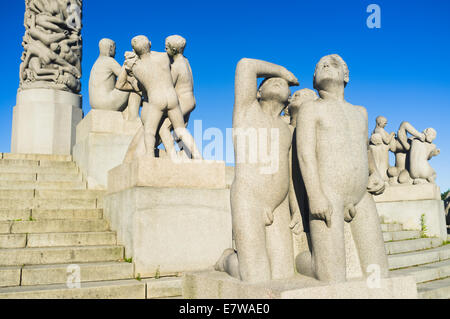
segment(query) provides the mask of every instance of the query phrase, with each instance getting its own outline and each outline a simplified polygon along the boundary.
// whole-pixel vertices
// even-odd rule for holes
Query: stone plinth
[[[422,230],[421,215],[425,216],[426,235],[432,237],[438,237],[445,241],[447,237],[447,232],[444,206],[443,202],[440,198],[440,189],[436,184],[426,183],[428,184],[408,185],[396,185],[387,187],[384,193],[378,196],[374,196],[378,212],[384,223],[398,223],[402,224],[405,230]]]
[[[359,279],[355,279],[342,283],[327,284],[308,277],[298,275],[292,279],[273,281],[268,283],[256,284],[251,284],[239,281],[224,273],[213,271],[202,271],[204,272],[190,273],[185,274],[183,280],[183,297],[189,299],[417,299],[417,287],[414,277],[399,277],[380,279],[379,286],[371,285],[365,280]]]
[[[18,91],[16,105],[13,111],[13,116],[11,146],[11,153],[68,155],[72,154],[72,148],[75,143],[75,137],[76,127],[82,118],[81,99],[80,95],[68,92],[49,89],[30,89]]]
[[[107,183],[108,171],[122,163],[130,143],[137,131],[142,125],[141,119],[130,121],[124,119],[122,112],[99,110],[91,110],[83,120],[78,124],[76,132],[76,144],[73,150],[73,157],[79,166],[87,181],[88,188],[93,189],[106,189]]]
[[[174,161],[164,158],[154,158],[145,156],[134,160],[132,163],[125,163],[111,170],[108,174],[108,192],[117,192],[128,188],[141,186],[154,187],[184,188],[207,189],[222,189],[226,188],[225,175],[225,163],[218,161],[197,161],[193,160],[181,161]]]
[[[232,247],[232,236],[229,189],[225,188],[225,163],[208,164],[190,163],[176,164],[164,159],[148,160],[149,164],[137,160],[132,171],[112,170],[110,175],[115,192],[109,189],[104,201],[104,215],[110,221],[111,229],[117,232],[118,243],[125,246],[126,258],[132,258],[135,265],[135,274],[144,277],[155,277],[205,269],[213,266],[225,249]],[[208,188],[191,188],[197,183],[193,179],[197,176],[200,180],[197,184],[210,186]],[[212,182],[208,184],[201,179],[207,176]],[[123,176],[121,186],[119,176]],[[144,179],[138,179],[141,174]]]
[[[441,198],[440,188],[436,184],[426,183],[427,184],[409,185],[401,185],[403,184],[387,186],[383,194],[377,196],[373,196],[376,203],[389,202],[407,201],[428,200],[440,200]]]
[[[447,240],[447,231],[443,201],[439,200],[419,200],[417,201],[407,201],[389,202],[377,203],[377,210],[384,223],[398,223],[402,224],[405,230],[422,230],[421,220],[421,216],[425,214],[426,235],[432,237],[438,237],[443,240]]]

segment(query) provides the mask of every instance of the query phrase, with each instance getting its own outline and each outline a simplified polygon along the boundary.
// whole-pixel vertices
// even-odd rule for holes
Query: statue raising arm
[[[235,105],[233,113],[233,123],[236,118],[236,113],[241,111],[253,103],[257,101],[257,91],[258,93],[257,82],[257,78],[274,77],[279,77],[285,79],[290,86],[298,85],[298,80],[292,73],[285,68],[281,66],[260,60],[244,58],[239,61],[239,62],[236,68],[235,87]]]

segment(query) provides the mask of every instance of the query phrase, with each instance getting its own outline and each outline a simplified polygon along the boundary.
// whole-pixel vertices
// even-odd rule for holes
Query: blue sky
[[[188,43],[185,54],[189,58],[194,73],[197,108],[191,116],[191,120],[202,119],[204,128],[216,127],[224,131],[231,126],[234,92],[234,70],[239,58],[246,57],[262,59],[285,66],[299,78],[301,88],[312,88],[312,79],[315,65],[322,56],[333,53],[339,53],[350,67],[350,81],[345,95],[349,102],[365,106],[369,110],[370,130],[373,130],[376,115],[384,115],[389,119],[388,131],[396,131],[402,121],[410,121],[419,131],[433,126],[439,134],[435,141],[442,153],[430,161],[438,174],[438,183],[443,191],[450,188],[450,80],[449,45],[450,31],[450,0],[412,1],[389,0],[303,1],[299,0],[255,1],[159,1],[137,0],[127,2],[115,0],[84,0],[83,35],[84,42],[82,90],[84,114],[90,110],[88,95],[89,72],[98,54],[98,41],[105,36],[117,41],[117,60],[122,64],[124,51],[130,50],[130,40],[134,35],[145,34],[151,39],[155,51],[164,51],[164,39],[171,34],[179,34],[185,37]],[[10,152],[10,144],[12,113],[19,81],[18,74],[22,48],[24,0],[13,0],[0,12],[0,28],[2,32],[2,75],[0,79],[0,152]],[[381,7],[381,29],[370,29],[366,27],[367,5],[375,3]]]

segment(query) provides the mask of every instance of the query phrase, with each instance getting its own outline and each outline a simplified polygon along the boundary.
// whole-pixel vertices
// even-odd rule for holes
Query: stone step
[[[434,248],[441,246],[443,242],[440,238],[418,238],[420,239],[415,239],[389,242],[385,243],[386,253],[390,255],[422,250]]]
[[[180,297],[182,294],[182,277],[167,277],[166,278],[152,279],[147,279],[143,280],[146,284],[147,295],[147,299],[171,298]]]
[[[134,273],[134,267],[132,263],[120,262],[99,262],[97,263],[82,263],[75,265],[64,264],[48,265],[42,265],[24,266],[22,269],[21,285],[25,286],[63,284],[67,282],[69,275],[73,273],[74,267],[78,266],[81,283],[99,281],[107,281],[125,279],[133,279]]]
[[[447,279],[443,279],[429,282],[420,284],[417,285],[418,290],[419,298],[424,299],[450,299],[450,278],[445,278]]]
[[[103,198],[105,191],[89,190],[58,190],[52,189],[54,190],[35,190],[35,197],[39,199],[39,198],[46,199],[90,199]]]
[[[6,166],[9,167],[34,167],[57,168],[71,168],[76,167],[76,163],[72,161],[59,161],[39,160],[35,160],[13,159],[0,159],[0,167]]]
[[[62,175],[77,175],[80,173],[78,167],[75,166],[71,167],[50,167],[36,166],[38,165],[32,166],[33,165],[27,166],[22,166],[11,164],[10,165],[2,164],[0,160],[0,174],[6,173],[11,174],[11,173],[20,174],[46,174],[57,175],[55,174]]]
[[[49,285],[27,286],[4,288],[0,288],[0,298],[3,299],[145,299],[146,293],[145,283],[132,279],[130,280],[119,280],[82,283],[80,288],[68,288],[66,284]]]
[[[79,220],[68,220],[70,219],[63,220],[52,219],[48,220],[18,221],[0,222],[0,234],[8,234],[43,233],[56,233],[79,232],[97,232],[106,231],[110,228],[107,220],[103,219]],[[9,231],[4,231],[9,228]]]
[[[80,198],[72,199],[67,199],[63,198],[57,199],[38,199],[28,198],[26,199],[0,199],[0,207],[3,209],[15,210],[36,209],[54,210],[61,209],[97,209],[97,199],[78,199]]]
[[[7,248],[23,248],[26,246],[27,240],[27,235],[25,234],[0,234],[0,249]]]
[[[401,254],[389,255],[388,257],[389,267],[391,270],[403,268],[444,261],[450,258],[450,245],[440,247],[421,251],[410,252]]]
[[[417,239],[421,237],[421,232],[419,231],[395,231],[393,232],[383,232],[383,237],[385,242],[396,241],[400,241],[410,239]]]
[[[402,231],[403,229],[403,228],[401,224],[381,224],[381,228],[383,232],[391,232]]]
[[[75,174],[53,174],[31,173],[0,173],[0,179],[5,185],[7,181],[8,182],[81,182],[83,181],[81,173]]]
[[[21,199],[19,200],[26,199],[33,199],[34,197],[34,190],[6,190],[2,189],[4,190],[0,190],[0,200],[3,199]]]
[[[5,221],[23,220],[27,220],[30,218],[31,214],[31,209],[14,210],[12,209],[0,209],[0,222]]]
[[[65,190],[63,189],[80,190],[86,190],[87,186],[86,182],[78,181],[51,182],[33,181],[0,181],[0,190],[31,190],[35,189],[40,190],[53,190],[58,189]]]
[[[33,219],[36,220],[59,219],[59,220],[66,219],[100,219],[103,217],[103,213],[102,209],[69,209],[53,210],[33,209],[31,214]],[[1,217],[1,210],[0,215]]]
[[[39,154],[21,154],[5,153],[1,153],[1,159],[5,159],[24,160],[31,160],[38,161],[42,160],[51,161],[69,161],[69,162],[73,160],[71,155],[67,155]]]
[[[67,233],[55,233],[33,234],[27,234],[27,243],[26,247],[52,247],[75,246],[91,246],[110,245],[114,245],[117,243],[116,238],[116,232],[71,232]]]
[[[40,265],[48,264],[79,263],[101,262],[110,261],[118,261],[122,259],[124,255],[124,248],[121,246],[100,246],[78,247],[63,247],[31,248],[9,249],[0,249],[0,266]]]
[[[19,266],[9,266],[7,267],[0,267],[0,288],[5,287],[12,287],[20,285],[21,273],[21,267]]]
[[[450,277],[450,260],[445,260],[445,261],[423,265],[402,269],[391,271],[392,276],[403,276],[401,275],[410,276],[414,276],[417,283],[421,283]]]
[[[5,182],[12,182],[12,181],[16,182],[21,181],[19,182],[30,181],[36,181],[37,179],[37,174],[33,173],[28,173],[24,174],[18,173],[0,173],[0,181]]]

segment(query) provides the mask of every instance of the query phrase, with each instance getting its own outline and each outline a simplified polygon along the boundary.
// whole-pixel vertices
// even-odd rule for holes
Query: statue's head
[[[330,84],[346,86],[349,81],[349,70],[347,65],[343,59],[337,54],[331,54],[333,55],[328,55],[320,59],[316,66],[315,70],[313,83],[316,90],[323,90],[327,88]]]
[[[165,43],[165,49],[168,55],[172,57],[178,54],[183,54],[186,44],[186,39],[178,35],[173,35],[168,37],[167,36]]]
[[[294,92],[289,101],[289,106],[290,114],[294,116],[296,116],[301,105],[306,102],[315,100],[318,98],[316,92],[310,89],[306,88]]]
[[[436,137],[437,136],[437,132],[432,128],[428,128],[423,132],[425,135],[425,139],[428,143],[432,143]]]
[[[386,118],[382,116],[378,116],[376,119],[376,124],[377,126],[382,128],[386,127],[387,123],[388,123]]]
[[[375,133],[371,135],[370,140],[371,144],[376,145],[381,145],[383,142],[381,134]]]
[[[277,77],[268,78],[264,79],[259,88],[258,93],[258,99],[262,101],[276,101],[282,103],[285,107],[288,103],[291,92],[287,81],[281,78]],[[283,110],[281,108],[280,112]]]
[[[116,45],[114,41],[110,39],[105,38],[101,40],[100,39],[99,45],[100,55],[114,58],[116,53]]]
[[[134,37],[131,42],[133,50],[139,57],[145,54],[147,54],[151,52],[151,43],[149,39],[145,36],[141,35]]]

